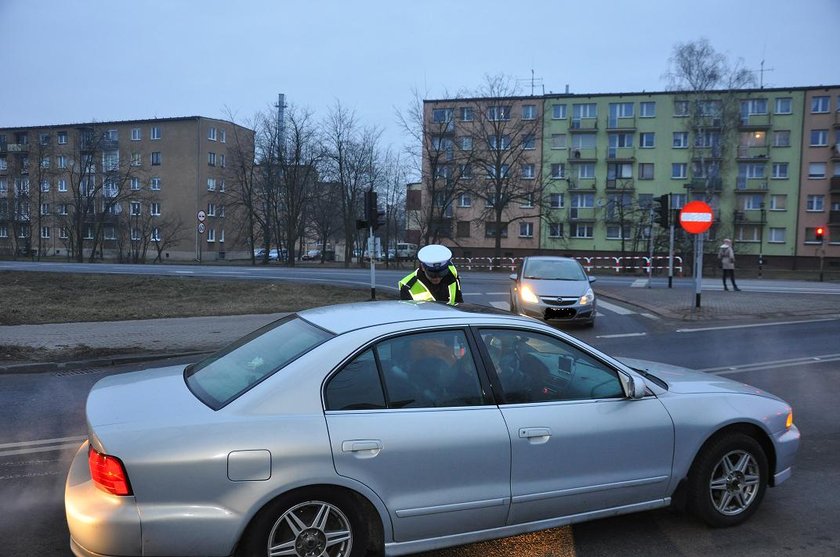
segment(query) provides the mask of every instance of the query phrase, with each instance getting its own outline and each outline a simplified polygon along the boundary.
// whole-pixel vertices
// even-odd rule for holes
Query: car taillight
[[[91,446],[89,449],[89,466],[92,479],[96,486],[109,493],[122,496],[132,495],[132,491],[124,465],[119,458],[98,452]]]

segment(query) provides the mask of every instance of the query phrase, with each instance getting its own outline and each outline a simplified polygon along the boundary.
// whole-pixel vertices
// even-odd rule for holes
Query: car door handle
[[[367,453],[366,456],[376,456],[381,450],[383,446],[381,440],[371,439],[359,439],[355,440],[346,440],[342,442],[342,452],[363,453]]]
[[[536,427],[532,428],[519,428],[519,437],[527,439],[533,443],[545,443],[550,438],[551,434],[550,428],[544,427]]]

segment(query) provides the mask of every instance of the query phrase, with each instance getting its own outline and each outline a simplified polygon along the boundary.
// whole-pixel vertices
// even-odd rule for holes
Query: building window
[[[134,177],[130,178],[130,189],[133,191],[139,191],[140,189],[140,179],[137,177]]]
[[[47,203],[42,203],[40,206],[40,213],[42,216],[45,215],[49,215],[49,204]]]
[[[792,114],[792,98],[786,97],[784,98],[777,98],[775,101],[775,114]]]
[[[610,103],[609,108],[610,112],[610,116],[614,118],[629,118],[633,117],[634,113],[634,103]]]
[[[471,207],[472,203],[471,199],[471,195],[467,193],[461,193],[458,198],[458,207],[464,208]]]
[[[551,149],[565,149],[567,146],[567,138],[566,134],[551,134]]]
[[[220,142],[222,143],[226,143],[226,131],[223,129],[221,129],[220,132]]]
[[[639,180],[654,180],[654,163],[638,163],[638,168]]]
[[[142,157],[141,153],[137,152],[133,152],[131,155],[131,160],[130,165],[134,167],[138,167],[142,165]]]
[[[207,190],[210,191],[215,191],[216,189],[216,180],[213,178],[208,178],[207,181]]]
[[[161,129],[162,128],[154,126],[156,127],[151,127],[150,134],[150,139],[153,140],[160,140],[161,138]]]
[[[485,237],[491,238],[495,238],[497,234],[502,238],[508,238],[507,223],[503,223],[500,225],[496,222],[485,222]]]
[[[573,120],[585,119],[592,119],[597,118],[597,103],[581,103],[579,104],[573,104]]]
[[[785,243],[786,239],[786,228],[775,228],[771,227],[769,230],[769,234],[768,243]]]
[[[462,121],[471,121],[474,119],[474,115],[472,107],[461,107],[458,109],[459,119]]]
[[[215,229],[211,228],[207,228],[207,242],[210,243],[215,242]]]
[[[160,177],[152,177],[150,180],[150,190],[157,191],[161,190],[161,181]]]
[[[466,151],[471,151],[473,148],[473,138],[469,136],[464,136],[459,139],[460,149]]]
[[[5,195],[7,194],[8,190],[8,183],[6,179],[4,179],[0,178],[0,194]]]
[[[521,208],[533,208],[534,204],[533,203],[533,193],[526,193],[522,198],[522,200],[519,206]]]
[[[0,225],[0,238],[8,238],[8,227],[5,225]]]
[[[563,208],[564,204],[564,193],[551,193],[549,196],[549,200],[550,208],[556,209]]]
[[[219,192],[224,193],[225,191],[225,181],[224,179],[220,179],[219,184]]]
[[[690,108],[689,101],[679,100],[674,102],[674,116],[679,117],[685,117],[689,115]]]
[[[44,227],[41,227],[41,238],[45,239],[49,239],[50,237],[50,227],[46,226],[42,226]]]
[[[226,166],[226,158],[225,154],[220,154],[219,157],[219,161],[220,167],[225,168]]]
[[[570,237],[575,238],[585,238],[589,239],[593,238],[594,234],[594,226],[590,224],[576,223],[570,223]]]
[[[462,179],[470,179],[473,177],[472,170],[472,164],[463,164],[459,165],[459,169],[460,175]]]
[[[208,140],[212,141],[216,141],[217,139],[217,131],[215,127],[210,127],[208,130]]]
[[[584,179],[595,179],[595,163],[586,163],[582,164],[576,165],[577,169],[577,178]]]
[[[226,206],[222,205],[219,207],[218,214],[218,218],[224,218],[225,216],[225,207]]]
[[[826,174],[826,163],[822,162],[809,163],[809,172],[808,177],[811,179],[820,179],[825,178]]]
[[[687,148],[689,139],[688,132],[673,132],[673,140],[672,144],[673,148]]]
[[[685,179],[687,176],[687,163],[672,163],[672,173],[671,177],[674,179]]]
[[[811,130],[810,135],[810,146],[815,147],[820,147],[828,145],[828,130],[822,129],[816,130]]]
[[[50,143],[50,135],[47,133],[40,133],[39,136],[39,144],[43,146],[51,144]]]
[[[161,165],[161,153],[159,152],[152,152],[150,158],[152,166],[153,165]]]
[[[597,138],[595,133],[580,133],[572,136],[572,147],[575,149],[595,149],[597,142]],[[575,158],[579,158],[579,154],[575,152]]]
[[[141,213],[141,203],[139,202],[134,201],[130,202],[130,215],[133,216],[139,216]]]
[[[57,133],[57,138],[58,144],[67,144],[68,140],[68,133],[65,131],[61,131]]]
[[[527,150],[533,150],[536,148],[535,137],[533,134],[528,134],[523,137],[522,149]]]
[[[773,132],[773,147],[790,147],[790,130],[777,130]]]
[[[750,99],[741,102],[741,112],[743,116],[754,115],[760,115],[767,114],[767,99]]]
[[[213,203],[208,203],[207,216],[210,217],[215,217],[216,215],[216,205]]]
[[[161,212],[160,203],[158,202],[154,202],[150,203],[150,215],[155,216],[160,216]]]
[[[652,118],[656,116],[656,102],[640,102],[640,117],[645,118]]]
[[[535,179],[535,164],[523,164],[521,168],[522,168],[522,179]]]
[[[786,179],[789,177],[788,172],[788,163],[773,163],[772,172],[772,178],[777,179]]]
[[[151,240],[155,242],[159,242],[160,240],[160,231],[158,227],[153,227],[150,236]]]
[[[216,164],[216,154],[212,152],[208,152],[208,165],[211,166],[215,166]]]
[[[655,148],[655,132],[641,132],[640,135],[640,148]]]
[[[525,238],[529,238],[533,237],[534,229],[534,224],[531,222],[519,222],[519,237]]]
[[[490,150],[506,150],[510,148],[511,141],[509,136],[505,135],[493,135],[488,137],[488,142]]]
[[[141,128],[132,128],[131,131],[131,140],[134,141],[138,141],[142,139],[142,135]]]
[[[0,157],[0,171],[7,171],[8,169],[8,163],[7,159],[4,155],[3,157]]]
[[[506,121],[510,120],[511,110],[511,106],[489,106],[487,112],[487,116],[488,120],[493,121]]]
[[[549,238],[563,238],[563,223],[549,223]]]
[[[528,104],[522,106],[522,120],[532,120],[536,119],[536,106]]]
[[[565,119],[567,116],[567,111],[566,104],[552,104],[552,119]]]
[[[40,183],[40,191],[43,193],[48,193],[50,190],[50,183],[48,179],[42,179]]]
[[[806,201],[806,212],[824,212],[824,195],[808,195]]]
[[[594,208],[594,193],[585,193],[583,194],[572,194],[570,198],[571,208]]]
[[[58,191],[61,192],[66,192],[67,190],[67,184],[66,179],[59,179],[58,182]]]
[[[825,113],[829,112],[830,108],[830,96],[816,96],[811,98],[811,113]]]
[[[786,211],[786,205],[787,195],[782,194],[770,195],[770,200],[769,209],[772,211]]]

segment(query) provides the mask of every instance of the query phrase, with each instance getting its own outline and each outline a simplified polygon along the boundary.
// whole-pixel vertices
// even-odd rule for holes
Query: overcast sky
[[[532,69],[537,80],[536,93],[563,92],[567,84],[573,93],[660,91],[667,87],[662,77],[676,43],[707,37],[716,50],[756,71],[765,59],[764,85],[770,87],[840,84],[840,0],[587,0],[505,0],[0,0],[0,127],[201,115],[225,119],[229,108],[238,121],[250,120],[257,111],[270,109],[282,92],[289,103],[310,109],[321,118],[338,101],[355,112],[362,123],[383,128],[383,143],[397,146],[404,141],[393,113],[410,105],[413,88],[433,99],[463,89],[476,89],[488,73],[522,78],[522,94],[530,94]]]

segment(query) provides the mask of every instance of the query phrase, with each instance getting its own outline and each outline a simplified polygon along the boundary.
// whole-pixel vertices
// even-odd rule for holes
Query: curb
[[[13,363],[6,365],[0,365],[0,375],[42,373],[71,371],[94,367],[105,367],[175,358],[207,355],[213,351],[186,351],[184,352],[151,353],[117,356],[112,356],[65,362],[39,362]]]

